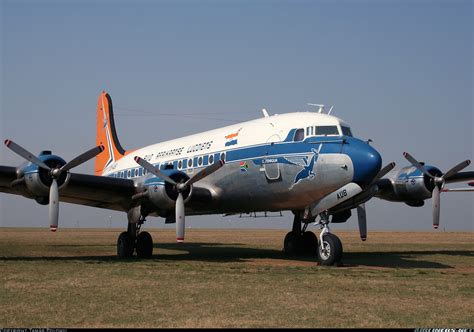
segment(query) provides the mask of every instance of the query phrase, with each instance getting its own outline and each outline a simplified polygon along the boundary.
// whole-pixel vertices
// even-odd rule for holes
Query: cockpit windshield
[[[331,135],[339,135],[338,129],[337,126],[316,126],[316,135],[320,135],[324,136]]]
[[[345,126],[341,126],[342,132],[344,136],[348,136],[351,137],[353,136],[350,128]]]

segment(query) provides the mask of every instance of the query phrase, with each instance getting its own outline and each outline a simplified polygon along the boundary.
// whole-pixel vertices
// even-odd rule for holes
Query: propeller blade
[[[4,143],[8,148],[25,159],[38,166],[47,170],[51,170],[51,168],[31,153],[22,147],[12,141],[7,139]]]
[[[468,166],[471,163],[470,160],[465,160],[452,168],[446,172],[443,176],[443,179],[447,179],[451,176],[457,173]]]
[[[184,242],[185,224],[185,212],[183,196],[181,192],[180,192],[176,201],[175,214],[176,212],[176,239],[178,243],[180,243]]]
[[[394,163],[396,162],[392,162],[390,163],[380,170],[376,176],[373,180],[371,184],[375,183],[376,182],[381,178],[384,176],[394,168],[396,164]]]
[[[436,230],[439,226],[440,214],[440,190],[438,186],[436,185],[434,189],[432,194],[433,202],[433,226]]]
[[[427,171],[427,169],[422,165],[414,158],[409,154],[410,153],[405,152],[403,154],[406,159],[414,166],[425,174],[431,178],[435,179],[435,177]]]
[[[169,183],[174,185],[178,184],[175,181],[165,174],[156,169],[154,166],[145,160],[137,156],[134,159],[138,164],[144,168],[149,172]]]
[[[442,189],[441,192],[474,192],[474,188],[444,188],[446,189]]]
[[[367,237],[367,226],[366,211],[365,204],[359,204],[361,205],[357,206],[358,219],[360,236],[362,241],[366,241]]]
[[[60,171],[67,171],[82,164],[83,163],[95,157],[99,154],[104,151],[104,146],[100,145],[93,148],[75,158],[67,163],[63,166],[61,167]]]
[[[53,233],[54,232],[56,231],[58,226],[59,208],[59,194],[58,187],[56,179],[53,178],[53,180],[52,184],[50,188],[49,203],[49,215],[50,229]]]
[[[191,178],[185,183],[185,186],[191,185],[204,178],[213,173],[219,169],[223,166],[225,162],[221,160],[219,160],[212,165],[205,168],[199,172]]]

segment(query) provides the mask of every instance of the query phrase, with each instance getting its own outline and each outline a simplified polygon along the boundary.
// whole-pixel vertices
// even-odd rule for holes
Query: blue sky
[[[419,159],[446,170],[460,161],[473,158],[473,68],[473,1],[99,1],[4,1],[0,2],[1,28],[1,87],[0,137],[13,139],[35,153],[47,148],[69,160],[95,144],[95,112],[98,95],[103,90],[110,92],[117,113],[127,114],[130,109],[158,113],[220,113],[197,117],[157,116],[117,116],[116,122],[120,139],[124,148],[134,148],[261,116],[260,108],[266,107],[270,114],[309,110],[307,102],[334,104],[334,114],[350,123],[355,135],[363,139],[372,138],[385,163],[395,161],[399,167],[407,165],[401,154],[406,150]],[[369,228],[431,230],[431,200],[421,209],[374,199],[368,203]],[[0,226],[47,225],[47,209],[25,199],[1,194],[0,199]],[[474,209],[473,195],[453,193],[442,195],[441,226],[449,230],[473,230]],[[97,209],[62,204],[60,216],[62,226],[83,226],[104,225],[111,215],[114,226],[125,227],[125,215]],[[291,216],[284,218],[259,220],[255,223],[220,217],[187,218],[191,226],[246,226],[291,228]],[[5,148],[0,148],[0,165],[18,165],[22,160]],[[334,227],[355,229],[358,221],[353,216],[347,224]],[[94,166],[92,161],[76,170],[90,174]],[[162,220],[152,219],[152,226],[162,227]]]

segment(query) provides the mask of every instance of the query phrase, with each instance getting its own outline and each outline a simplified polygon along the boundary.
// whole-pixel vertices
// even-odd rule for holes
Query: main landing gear
[[[303,222],[301,217],[297,214],[295,214],[292,231],[285,236],[284,243],[284,253],[291,255],[302,255],[316,257],[321,265],[329,266],[332,265],[339,265],[341,262],[343,250],[342,244],[339,238],[330,232],[329,226],[329,216],[325,213],[320,213],[320,220],[317,224],[322,230],[318,239],[314,233],[306,230],[309,223],[304,223],[302,230],[301,225]]]
[[[151,235],[147,231],[140,232],[141,227],[146,219],[140,218],[139,223],[128,223],[128,230],[125,232],[123,232],[119,235],[117,243],[117,255],[119,259],[123,259],[132,258],[135,250],[138,258],[151,258],[153,250],[153,243]]]

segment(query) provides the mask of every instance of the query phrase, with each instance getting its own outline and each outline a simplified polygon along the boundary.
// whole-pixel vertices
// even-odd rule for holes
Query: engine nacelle
[[[435,184],[432,178],[424,174],[419,170],[412,166],[405,167],[391,174],[386,178],[380,181],[379,182],[379,192],[375,195],[382,199],[399,202],[403,202],[410,206],[421,206],[424,204],[424,200],[431,198]],[[437,177],[441,176],[442,172],[434,166],[425,166],[429,173]]]
[[[174,185],[164,182],[161,178],[155,177],[146,180],[144,184],[148,197],[150,201],[154,205],[160,210],[169,210],[175,208],[175,202],[178,197],[178,193]],[[173,170],[169,171],[165,170],[160,171],[167,175],[177,183],[181,183],[185,182],[190,178],[184,172]],[[185,204],[191,196],[192,192],[192,186],[188,186],[188,188],[182,193]]]
[[[20,179],[24,178],[26,187],[30,193],[39,204],[44,205],[49,204],[49,193],[52,182],[52,178],[48,170],[42,168],[32,163],[29,163],[17,169],[17,175]],[[42,161],[51,168],[56,168],[61,167],[67,163],[64,160],[58,156],[52,155],[50,151],[42,151],[38,157]],[[57,180],[59,189],[61,189],[67,185],[70,176],[68,172],[64,172]]]

